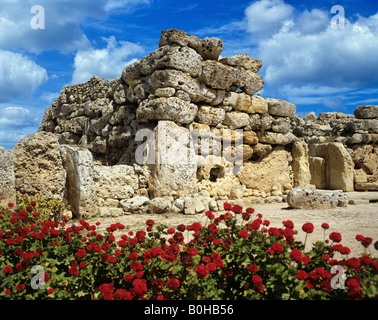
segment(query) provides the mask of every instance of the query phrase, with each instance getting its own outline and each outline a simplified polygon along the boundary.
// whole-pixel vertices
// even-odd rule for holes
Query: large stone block
[[[235,67],[241,67],[247,70],[249,70],[255,73],[259,71],[262,66],[262,61],[251,57],[244,53],[242,54],[238,54],[231,57],[228,57],[220,59],[219,61],[224,64]]]
[[[150,120],[169,120],[173,121],[177,123],[185,124],[193,122],[197,113],[198,109],[197,105],[194,104],[175,97],[171,97],[167,98],[158,98],[150,100],[149,99],[145,100],[141,103],[137,109],[136,113],[137,121],[142,122],[147,122]]]
[[[334,190],[342,190],[346,192],[353,191],[354,189],[354,164],[350,154],[349,154],[341,142],[336,142],[332,143],[317,144],[309,145],[309,156],[319,157],[319,156],[325,159],[327,185],[327,189]]]
[[[348,204],[347,196],[340,192],[335,193],[333,194],[320,192],[320,191],[301,188],[296,187],[290,190],[287,196],[286,200],[289,206],[289,207],[297,209],[330,209],[334,208],[338,206],[344,206]]]
[[[63,166],[60,147],[57,136],[51,133],[43,132],[39,132],[26,137],[17,143],[12,151],[15,174],[16,190],[21,193],[28,193],[34,196],[38,194],[50,199],[55,199],[60,201],[64,201],[67,174]]]
[[[16,194],[15,179],[13,162],[11,149],[10,151],[0,146],[0,205],[6,208],[8,203],[16,204]]]
[[[269,114],[277,116],[287,117],[291,118],[295,116],[296,106],[293,104],[289,102],[280,99],[266,98],[266,100],[268,104],[268,110]]]
[[[154,128],[155,145],[153,150],[150,151],[154,153],[154,163],[149,164],[150,173],[149,190],[151,198],[159,197],[172,196],[176,198],[183,196],[189,196],[197,192],[197,180],[196,175],[197,169],[197,165],[194,153],[194,149],[190,147],[190,133],[188,129],[177,126],[174,122],[168,121],[159,121],[158,125]]]
[[[162,30],[161,37],[159,43],[159,47],[161,47],[170,44],[176,44],[183,47],[188,47],[192,48],[198,52],[204,59],[218,60],[219,57],[223,49],[223,43],[221,39],[215,38],[209,38],[201,39],[193,35],[188,35],[185,31],[173,29],[169,29],[167,30]]]
[[[75,217],[88,217],[97,216],[98,213],[96,189],[93,177],[94,176],[93,169],[93,160],[92,155],[89,150],[67,145],[61,145],[61,153],[63,161],[63,165],[67,173],[66,196],[68,202],[71,206],[71,211]]]
[[[293,144],[292,150],[292,154],[293,162],[292,161],[293,177],[294,187],[301,187],[306,188],[311,182],[311,176],[309,163],[308,148],[307,143],[303,141],[298,141]]]
[[[377,119],[378,117],[378,105],[360,105],[362,106],[358,106],[354,112],[354,115],[359,119]]]
[[[324,158],[320,157],[309,157],[309,166],[311,175],[311,179],[310,184],[315,185],[317,189],[327,189],[326,169],[325,160]]]

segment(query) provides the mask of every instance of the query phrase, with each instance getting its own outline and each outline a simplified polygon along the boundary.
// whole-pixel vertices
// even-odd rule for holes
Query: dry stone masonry
[[[244,205],[256,203],[289,201],[295,207],[317,207],[315,199],[328,199],[327,206],[344,205],[348,202],[337,193],[320,197],[315,189],[328,189],[346,192],[357,190],[378,190],[378,106],[358,106],[353,116],[337,113],[308,114],[303,119],[296,115],[296,106],[288,101],[261,97],[258,93],[265,83],[258,73],[263,62],[243,54],[219,59],[223,46],[222,40],[215,38],[200,39],[183,31],[171,29],[162,31],[158,49],[125,68],[117,79],[110,81],[93,76],[87,83],[65,87],[55,102],[46,109],[39,131],[19,141],[12,151],[0,148],[0,193],[4,197],[3,202],[13,200],[15,191],[34,194],[66,201],[72,206],[72,213],[74,217],[109,216],[148,212],[193,214],[211,210],[222,210],[224,201]],[[241,158],[242,162],[228,161]]]

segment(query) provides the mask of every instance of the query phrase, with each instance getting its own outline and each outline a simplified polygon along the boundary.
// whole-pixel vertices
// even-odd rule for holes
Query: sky
[[[157,49],[161,31],[172,28],[183,30],[200,38],[215,37],[222,39],[224,47],[221,57],[227,57],[244,52],[264,63],[259,73],[264,79],[264,88],[258,93],[265,97],[287,100],[297,105],[297,114],[303,116],[309,112],[341,112],[352,115],[358,105],[378,104],[378,5],[376,1],[324,0],[317,1],[273,0],[246,1],[240,0],[199,0],[195,1],[179,0],[0,0],[0,146],[10,149],[25,136],[37,132],[46,109],[59,95],[63,87],[88,81],[94,75],[111,80],[121,75],[123,69],[129,64]]]

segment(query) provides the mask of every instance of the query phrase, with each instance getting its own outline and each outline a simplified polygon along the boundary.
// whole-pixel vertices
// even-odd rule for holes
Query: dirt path
[[[277,227],[282,227],[282,221],[287,220],[293,221],[295,229],[299,231],[295,238],[303,242],[306,234],[300,229],[304,223],[309,222],[314,223],[314,232],[308,236],[306,250],[310,249],[310,242],[314,242],[318,240],[323,240],[323,230],[320,225],[325,222],[331,226],[326,235],[333,231],[340,232],[342,236],[342,244],[351,248],[351,256],[359,256],[364,253],[364,247],[354,238],[358,234],[373,238],[373,243],[378,240],[378,203],[351,205],[345,208],[339,207],[335,209],[327,210],[309,210],[289,209],[286,203],[278,204],[274,204],[254,205],[255,213],[261,213],[265,219],[270,221],[270,226]],[[128,230],[137,231],[145,228],[145,220],[152,219],[157,223],[161,223],[171,227],[176,227],[180,224],[188,225],[194,222],[205,223],[207,217],[203,214],[194,215],[172,214],[159,215],[145,214],[143,215],[127,215],[119,217],[90,219],[88,222],[93,223],[100,220],[99,232],[103,232],[111,223],[119,222],[125,225]],[[369,253],[378,259],[378,252],[371,244]]]

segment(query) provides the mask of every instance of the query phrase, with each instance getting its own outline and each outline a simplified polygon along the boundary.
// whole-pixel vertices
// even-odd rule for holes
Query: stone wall
[[[377,106],[359,106],[353,116],[337,113],[309,114],[302,118],[296,115],[296,105],[286,101],[262,97],[256,93],[262,89],[264,82],[259,73],[262,62],[245,54],[219,59],[223,46],[222,40],[215,38],[201,39],[179,30],[163,30],[158,49],[125,68],[117,79],[110,81],[95,76],[86,83],[63,88],[61,95],[46,111],[38,133],[25,138],[14,147],[13,154],[16,188],[20,192],[43,193],[47,196],[66,200],[72,205],[75,216],[110,215],[144,212],[183,212],[188,214],[221,209],[225,200],[241,204],[283,201],[293,187],[351,190],[373,188],[378,181],[377,158],[378,115]],[[242,158],[242,165],[229,160]]]

